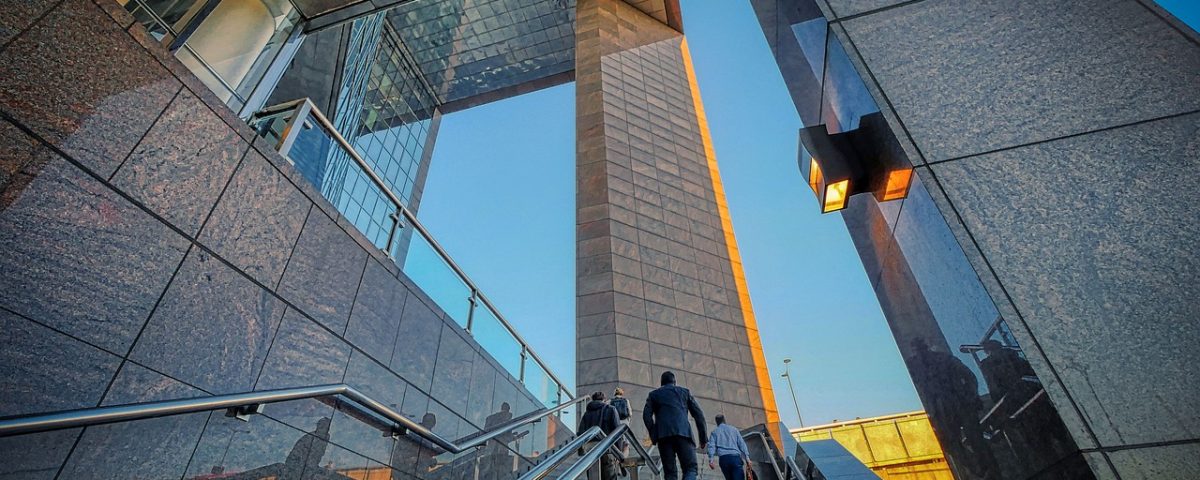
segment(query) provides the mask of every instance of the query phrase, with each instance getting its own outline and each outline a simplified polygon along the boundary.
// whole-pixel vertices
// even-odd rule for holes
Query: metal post
[[[466,325],[466,329],[469,333],[473,333],[473,326],[474,312],[478,305],[477,299],[478,291],[472,287],[471,294],[467,300],[469,304],[468,316]]]
[[[790,374],[790,367],[791,359],[786,357],[783,361],[785,365],[785,373],[780,376],[786,378],[789,386],[789,390],[791,394],[800,426],[802,429],[804,426],[793,384]]]
[[[392,219],[393,223],[388,235],[384,250],[384,254],[393,261],[396,260],[394,251],[393,250],[393,244],[396,240],[397,234],[403,227],[401,220],[401,215],[399,210],[395,210],[389,217]]]
[[[525,373],[526,369],[525,366],[527,358],[527,354],[526,353],[528,349],[525,345],[522,345],[521,356],[521,360],[518,379],[521,384],[524,385],[525,377]]]

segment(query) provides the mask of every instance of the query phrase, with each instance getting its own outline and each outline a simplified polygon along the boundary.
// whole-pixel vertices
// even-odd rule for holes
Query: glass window
[[[236,110],[241,108],[300,21],[299,13],[288,0],[222,0],[216,4],[176,53],[177,57],[220,98]],[[175,38],[208,2],[200,0],[128,0],[123,4],[148,30],[153,36],[161,41]]]
[[[404,228],[405,243],[396,247],[399,251],[394,251],[395,257],[403,272],[452,318],[462,327],[466,327],[470,307],[471,289],[436,250],[426,238],[412,228]]]
[[[480,302],[474,310],[472,319],[471,334],[480,345],[508,372],[515,378],[519,378],[520,372],[522,347],[515,337],[501,322],[498,315],[485,304]]]

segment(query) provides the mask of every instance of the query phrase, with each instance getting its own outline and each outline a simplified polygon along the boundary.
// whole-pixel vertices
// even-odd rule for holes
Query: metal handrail
[[[574,451],[583,447],[586,443],[598,438],[603,438],[605,435],[599,426],[594,426],[579,434],[569,442],[565,444],[552,454],[548,456],[520,477],[519,480],[539,480],[544,477],[571,455]]]
[[[614,448],[616,444],[622,437],[626,437],[634,447],[635,452],[640,456],[651,469],[656,476],[661,474],[661,467],[652,459],[636,437],[628,424],[621,424],[614,432],[602,440],[596,447],[589,451],[560,476],[557,480],[575,480],[582,475],[593,465],[609,450]],[[533,480],[538,477],[532,477],[527,474],[519,478],[519,480]],[[557,455],[564,452],[556,452]]]
[[[781,470],[776,459],[776,453],[771,441],[767,438],[765,434],[757,431],[743,433],[743,439],[753,436],[758,436],[767,450],[769,460],[776,474],[778,479],[783,480],[787,479]]]
[[[377,188],[393,203],[397,210],[421,235],[482,303],[495,315],[502,325],[531,357],[541,366],[543,371],[555,381],[562,391],[566,391],[565,383],[551,371],[537,353],[529,347],[528,343],[504,317],[494,305],[426,228],[417,220],[416,215],[412,213],[390,189],[328,119],[309,98],[305,97],[264,108],[253,117],[264,117],[272,114],[294,109],[316,119],[333,138],[337,141]],[[299,125],[294,117],[287,128],[282,134],[280,147],[290,148],[291,143],[288,139],[291,129]],[[286,155],[286,148],[280,148],[282,154]]]
[[[807,478],[804,474],[799,468],[796,464],[793,458],[785,454],[783,456],[787,465],[792,473],[795,480],[807,480]]]
[[[249,407],[278,402],[339,395],[351,400],[352,404],[392,422],[399,428],[415,433],[448,452],[456,454],[481,445],[496,437],[521,426],[537,421],[590,398],[583,396],[557,406],[528,414],[510,421],[484,433],[453,441],[447,440],[413,420],[345,384],[324,385],[211,396],[69,410],[0,419],[0,437],[160,417],[228,408]]]

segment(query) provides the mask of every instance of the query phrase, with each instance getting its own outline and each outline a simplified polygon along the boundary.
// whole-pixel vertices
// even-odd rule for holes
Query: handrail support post
[[[248,422],[253,415],[261,414],[265,409],[265,403],[257,403],[252,404],[230,407],[227,409],[225,415],[226,417],[235,418],[244,422]]]

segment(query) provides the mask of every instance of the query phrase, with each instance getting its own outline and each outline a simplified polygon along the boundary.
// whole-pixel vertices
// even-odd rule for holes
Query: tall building
[[[562,0],[66,0],[8,5],[0,17],[0,332],[0,478],[510,478],[535,466],[571,438],[572,418],[550,414],[581,392],[624,386],[636,405],[663,369],[675,369],[708,407],[739,423],[777,425],[777,416],[676,1]],[[441,115],[572,80],[578,82],[579,388],[560,381],[415,217]],[[145,406],[118,406],[179,400],[201,410],[133,421],[112,412],[146,411]],[[459,453],[436,440],[463,442],[528,416],[541,418]],[[324,392],[328,384],[358,392],[281,398],[278,392]],[[203,405],[232,398],[257,400],[209,411]]]
[[[697,85],[675,2],[625,2],[613,0],[581,0],[578,5],[576,32],[577,226],[577,380],[580,391],[623,389],[637,400],[659,386],[660,373],[669,370],[675,372],[680,384],[689,387],[711,415],[722,411],[734,425],[778,424],[778,415]],[[634,402],[634,418],[640,418],[642,403]]]
[[[1200,35],[1150,0],[1016,2],[753,0],[754,7],[801,118],[799,166],[818,199],[819,209],[842,215],[956,478],[1196,478],[1200,453],[1195,378],[1200,310],[1191,298],[1198,272],[1196,222],[1200,157]]]

